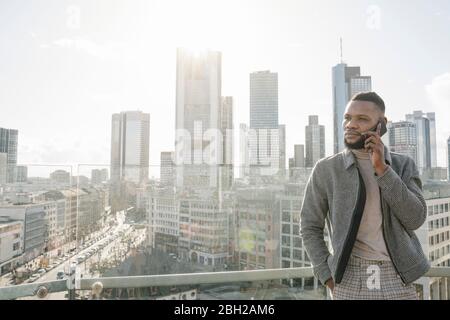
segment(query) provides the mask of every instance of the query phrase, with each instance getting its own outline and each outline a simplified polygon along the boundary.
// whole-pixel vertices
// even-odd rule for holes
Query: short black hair
[[[372,102],[379,107],[379,108],[383,113],[384,115],[385,111],[385,104],[382,98],[376,93],[371,91],[372,92],[360,92],[354,95],[351,99],[351,101],[365,101]]]

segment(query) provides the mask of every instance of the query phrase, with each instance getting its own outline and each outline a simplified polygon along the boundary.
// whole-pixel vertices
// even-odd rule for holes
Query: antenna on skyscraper
[[[342,37],[340,37],[340,63],[343,63],[343,52],[342,41]]]

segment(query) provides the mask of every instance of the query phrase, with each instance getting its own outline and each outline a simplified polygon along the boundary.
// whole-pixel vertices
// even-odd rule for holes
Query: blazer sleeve
[[[330,269],[327,262],[327,258],[330,254],[324,238],[324,230],[326,218],[328,211],[328,203],[327,194],[324,185],[325,179],[321,178],[321,161],[318,161],[312,171],[307,183],[302,204],[300,222],[300,231],[304,246],[312,264],[315,277],[323,284],[332,277]]]

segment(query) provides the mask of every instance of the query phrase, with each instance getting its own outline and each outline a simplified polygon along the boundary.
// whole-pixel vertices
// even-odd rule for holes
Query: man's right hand
[[[334,290],[335,284],[333,278],[328,279],[325,283],[325,284],[331,291],[332,293]]]

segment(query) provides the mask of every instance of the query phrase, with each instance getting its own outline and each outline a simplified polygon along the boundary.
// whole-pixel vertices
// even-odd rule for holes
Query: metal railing
[[[225,283],[262,281],[313,277],[312,267],[302,267],[300,268],[273,269],[242,271],[213,272],[201,273],[169,274],[159,275],[131,276],[92,278],[81,279],[76,277],[76,274],[67,279],[2,287],[0,289],[0,300],[13,299],[29,296],[36,296],[43,299],[47,294],[51,293],[74,290],[94,290],[95,286],[99,286],[103,289],[126,288],[142,288],[149,287],[212,284]],[[423,277],[450,277],[450,267],[432,267]]]

